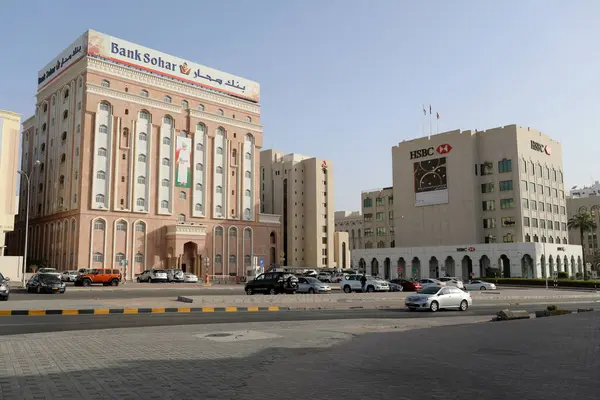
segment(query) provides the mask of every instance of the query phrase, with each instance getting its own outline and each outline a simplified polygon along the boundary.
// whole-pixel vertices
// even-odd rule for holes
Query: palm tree
[[[590,214],[583,212],[584,213],[579,213],[571,217],[568,221],[568,227],[573,230],[578,229],[580,234],[580,242],[583,250],[584,242],[584,233],[587,232],[592,231],[597,229],[597,225],[594,219]],[[582,251],[584,271],[584,280],[587,280],[586,256],[584,251]]]

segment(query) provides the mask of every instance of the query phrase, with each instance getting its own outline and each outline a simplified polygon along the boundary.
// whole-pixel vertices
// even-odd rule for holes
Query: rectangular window
[[[524,217],[523,219],[523,223],[525,227],[529,227],[530,225],[530,218],[528,217]]]
[[[531,203],[531,209],[533,210],[537,210],[537,202],[534,200],[532,200]]]
[[[381,197],[377,197],[376,200],[376,206],[383,206],[384,204],[384,199]]]
[[[322,231],[323,233],[327,233],[327,226],[322,226]]]
[[[482,176],[489,175],[493,174],[493,165],[491,162],[487,162],[485,163],[480,165],[480,175]]]
[[[563,231],[567,231],[567,224],[563,222],[561,224],[561,230]]]
[[[542,202],[540,202],[539,205],[539,211],[545,211],[544,203]]]
[[[560,230],[560,223],[558,221],[554,221],[554,230],[558,230],[556,231]]]
[[[558,214],[558,205],[553,205],[553,213]]]
[[[538,183],[537,188],[538,193],[539,193],[543,195],[544,193],[543,186],[539,184]]]
[[[516,224],[515,223],[514,217],[502,217],[501,220],[502,226],[505,227],[512,227]]]
[[[523,207],[524,209],[528,209],[529,207],[529,203],[528,199],[522,199]]]
[[[367,208],[372,207],[372,199],[370,197],[366,197],[363,201],[363,208]]]
[[[489,200],[487,201],[483,201],[482,203],[482,207],[483,211],[494,211],[495,209],[495,201],[493,200]]]
[[[538,226],[538,219],[536,218],[532,218],[531,223],[532,223],[532,227],[537,228]]]
[[[550,203],[546,203],[546,210],[549,212],[551,212],[552,208]]]
[[[511,199],[502,199],[500,200],[501,204],[501,209],[507,209],[514,208],[514,199],[510,198]]]
[[[508,159],[504,159],[498,162],[498,167],[499,173],[505,173],[512,172],[512,160]]]
[[[550,188],[551,187],[547,186],[546,185],[544,194],[548,196],[550,196]]]
[[[544,219],[540,219],[539,222],[540,227],[541,229],[545,229],[546,227],[546,221]]]
[[[553,222],[551,220],[547,220],[547,228],[551,230],[553,229]]]
[[[384,227],[377,227],[376,230],[376,236],[385,236],[386,234],[386,228]]]
[[[372,228],[365,228],[364,231],[364,236],[366,237],[371,236],[373,235],[373,231]]]
[[[377,212],[376,215],[376,219],[377,221],[381,221],[384,220],[384,212]]]
[[[552,193],[553,197],[558,197],[558,194],[557,189],[552,189]]]
[[[372,213],[368,213],[370,214],[364,214],[364,221],[367,222],[371,222],[372,220]]]
[[[531,192],[534,193],[536,192],[536,187],[535,183],[531,182],[530,181],[529,187]]]
[[[528,182],[524,180],[522,180],[521,183],[521,187],[523,191],[527,191],[528,189]]]
[[[566,214],[566,210],[565,206],[561,206],[560,209],[561,207],[561,214],[564,215]]]
[[[327,237],[322,237],[322,244],[327,244]]]
[[[500,191],[508,191],[513,190],[513,181],[511,180],[507,180],[505,181],[500,181],[499,185],[500,187]]]
[[[388,199],[388,205],[393,205],[393,196],[389,196]]]
[[[491,229],[496,227],[495,218],[485,218],[487,219],[483,219],[483,225],[484,229]]]
[[[565,191],[561,190],[559,192],[559,198],[564,199],[565,195],[564,196],[564,192]]]
[[[486,235],[484,239],[484,242],[487,243],[496,243],[496,237],[492,235]]]
[[[490,193],[494,192],[494,183],[483,183],[485,184],[481,184],[481,193]]]
[[[393,211],[389,211],[388,214],[388,218],[391,220],[393,220],[394,216],[393,218]]]

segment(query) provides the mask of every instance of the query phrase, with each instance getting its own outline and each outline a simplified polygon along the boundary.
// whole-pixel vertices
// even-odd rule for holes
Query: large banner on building
[[[415,206],[424,206],[442,204],[448,203],[447,166],[445,157],[440,158],[432,159],[416,162],[414,164],[414,178],[415,200]]]
[[[86,32],[74,41],[70,46],[65,49],[54,59],[38,72],[38,91],[39,91],[52,82],[66,70],[87,54],[87,42],[88,36]]]
[[[208,88],[234,96],[258,102],[260,95],[259,83],[239,77],[148,48],[105,34],[90,30],[88,34],[88,40],[87,55],[100,57],[123,65],[143,70],[192,84]]]
[[[176,142],[176,169],[175,173],[176,179],[176,186],[183,188],[190,188],[191,184],[191,138],[183,137],[178,136]]]

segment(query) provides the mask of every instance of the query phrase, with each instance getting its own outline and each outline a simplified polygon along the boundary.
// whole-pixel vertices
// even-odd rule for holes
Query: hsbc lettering
[[[532,140],[530,141],[531,145],[531,149],[542,153],[546,153],[547,155],[551,155],[552,152],[550,146],[541,144]]]
[[[415,159],[424,157],[431,156],[434,154],[434,147],[430,147],[428,148],[416,150],[410,152],[410,159]]]

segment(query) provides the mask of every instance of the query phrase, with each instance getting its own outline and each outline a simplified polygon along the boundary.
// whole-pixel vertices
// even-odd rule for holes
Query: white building
[[[580,188],[576,187],[578,186],[573,187],[570,191],[570,196],[574,198],[584,198],[594,196],[600,196],[600,181],[595,181],[593,185],[587,186]]]

